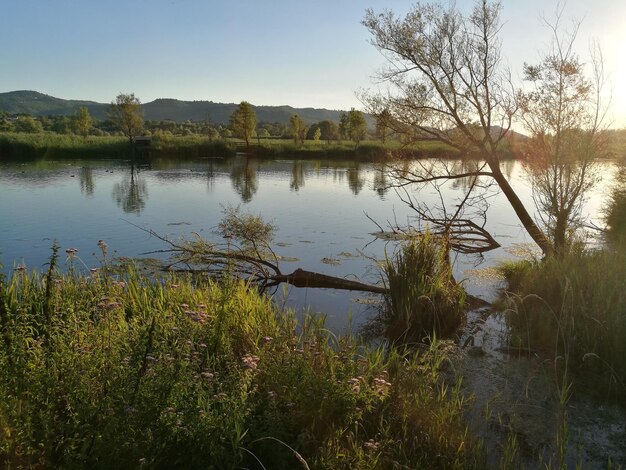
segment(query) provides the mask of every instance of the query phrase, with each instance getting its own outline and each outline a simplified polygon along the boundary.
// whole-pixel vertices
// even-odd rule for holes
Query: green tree
[[[390,113],[388,108],[384,108],[380,113],[376,114],[376,134],[383,144],[385,143],[390,131],[390,127],[392,119],[391,113]]]
[[[302,145],[306,136],[307,127],[302,119],[297,114],[291,116],[290,121],[290,133],[294,141],[297,146]]]
[[[347,113],[348,129],[348,138],[353,141],[354,141],[357,146],[360,142],[360,141],[364,139],[367,133],[367,124],[364,116],[362,112],[353,108]]]
[[[333,121],[327,120],[323,120],[318,123],[321,131],[321,139],[327,141],[328,144],[331,141],[338,140],[339,136],[339,129],[337,124]]]
[[[245,140],[247,148],[249,146],[250,140],[253,136],[256,128],[256,114],[251,104],[245,101],[242,101],[232,114],[230,118],[230,126],[232,131],[236,136]]]
[[[321,135],[321,129],[318,127],[317,127],[314,132],[313,135],[313,141],[315,142],[319,142]]]
[[[78,110],[74,119],[74,127],[77,134],[82,135],[85,140],[92,127],[92,119],[87,108],[86,107],[82,107],[78,109]]]
[[[15,131],[22,133],[39,133],[43,132],[43,127],[40,122],[29,115],[23,115],[18,117],[14,125]]]
[[[10,132],[14,130],[13,125],[11,121],[9,120],[8,115],[6,112],[0,112],[0,132]]]
[[[71,134],[71,123],[70,119],[66,116],[57,116],[53,118],[52,131],[53,131],[59,134]]]
[[[131,146],[133,145],[135,137],[142,132],[144,125],[144,119],[140,101],[133,93],[127,94],[121,93],[117,96],[115,101],[111,103],[109,110],[109,118],[117,129],[121,131],[128,139]]]
[[[343,112],[341,112],[340,117],[338,128],[339,135],[342,140],[345,140],[349,138],[349,117],[347,113]]]

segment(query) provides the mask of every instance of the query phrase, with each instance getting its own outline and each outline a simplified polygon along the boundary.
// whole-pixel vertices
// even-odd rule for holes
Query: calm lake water
[[[390,221],[406,222],[413,214],[392,189],[384,189],[387,182],[382,164],[321,160],[260,160],[239,156],[228,160],[171,161],[161,160],[134,166],[123,160],[97,161],[48,161],[21,163],[0,163],[0,259],[5,273],[10,273],[16,263],[44,270],[53,240],[57,240],[63,250],[76,247],[81,260],[88,268],[97,266],[97,242],[101,239],[108,243],[110,252],[117,256],[135,257],[147,252],[167,248],[163,242],[134,226],[139,226],[174,239],[197,233],[208,239],[218,239],[215,230],[226,205],[241,205],[242,210],[260,214],[277,225],[276,253],[298,261],[282,262],[281,269],[286,273],[298,268],[373,282],[380,278],[372,258],[379,259],[394,250],[394,243],[377,240],[372,234],[379,229],[365,214],[384,226]],[[485,282],[475,271],[475,267],[485,268],[516,254],[519,245],[530,242],[502,194],[492,197],[487,227],[503,247],[486,254],[483,260],[473,257],[459,257],[456,268],[457,279],[465,279],[469,292],[488,298],[493,295],[494,283]],[[356,327],[372,314],[363,294],[331,290],[290,288],[286,300],[287,306],[327,313],[329,328],[343,330],[350,315]],[[585,208],[591,219],[601,224],[600,211],[612,181],[614,169],[612,163],[603,163],[599,170],[603,179],[590,196]],[[533,209],[530,187],[521,164],[511,160],[504,164],[504,169],[521,198]],[[425,188],[416,196],[422,201],[438,202],[438,194],[431,188]],[[444,187],[446,198],[461,195],[462,185],[458,184]]]

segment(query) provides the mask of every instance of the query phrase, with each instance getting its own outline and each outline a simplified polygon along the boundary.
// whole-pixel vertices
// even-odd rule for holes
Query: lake
[[[395,221],[402,224],[415,215],[392,189],[388,188],[383,164],[325,160],[256,159],[241,156],[231,159],[208,159],[195,161],[161,160],[133,165],[127,160],[77,161],[0,162],[0,259],[5,273],[9,274],[17,263],[43,271],[55,239],[63,249],[76,248],[81,261],[77,266],[84,269],[99,266],[97,240],[104,240],[114,256],[136,257],[148,252],[168,248],[162,241],[137,228],[142,227],[172,239],[199,234],[210,240],[220,239],[215,231],[224,207],[241,205],[242,211],[259,214],[276,225],[275,252],[289,260],[280,263],[285,274],[297,268],[376,283],[380,276],[374,260],[392,253],[396,243],[377,239],[371,234],[380,230],[367,216],[384,227]],[[487,214],[487,227],[502,247],[485,254],[483,258],[460,256],[456,259],[456,279],[464,279],[470,293],[492,299],[497,283],[486,281],[475,268],[485,268],[517,255],[530,241],[503,195],[494,193]],[[373,313],[365,294],[332,290],[291,288],[280,301],[299,310],[307,309],[328,314],[327,324],[334,331],[342,330],[350,317],[354,326],[360,325]],[[603,180],[590,195],[584,210],[591,220],[602,226],[601,210],[614,174],[614,164],[605,161],[598,168]],[[505,173],[529,209],[534,209],[529,182],[520,162],[509,161],[502,163]],[[421,201],[434,204],[439,202],[439,194],[428,186],[414,196]],[[462,195],[463,185],[458,182],[442,188],[446,199]]]

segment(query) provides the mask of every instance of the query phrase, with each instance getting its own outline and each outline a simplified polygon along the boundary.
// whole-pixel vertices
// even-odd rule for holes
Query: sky
[[[0,0],[0,91],[34,90],[64,99],[82,99],[110,103],[119,92],[133,92],[143,103],[159,98],[229,102],[248,101],[256,105],[285,105],[334,109],[361,108],[357,92],[378,87],[374,74],[385,64],[384,58],[370,43],[369,33],[361,24],[366,7],[378,12],[386,8],[401,14],[408,10],[412,2],[404,0],[320,0],[313,2],[288,0]],[[613,127],[626,127],[626,0],[569,0],[565,7],[565,21],[582,20],[576,47],[582,57],[587,56],[590,40],[596,39],[602,47],[612,103],[609,119]],[[551,17],[557,5],[556,0],[502,0],[502,51],[514,79],[520,79],[523,62],[536,63],[549,42],[549,31],[542,25],[541,16]],[[472,0],[456,0],[461,9],[471,8]]]

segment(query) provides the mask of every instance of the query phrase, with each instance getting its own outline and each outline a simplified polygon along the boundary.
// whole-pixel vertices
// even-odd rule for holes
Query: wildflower
[[[269,391],[267,392],[268,398],[273,399],[277,397],[277,396],[276,392],[273,391]]]
[[[17,272],[25,272],[27,268],[26,267],[23,263],[22,265],[15,266],[14,271]]]
[[[208,380],[212,380],[214,378],[214,374],[210,372],[205,370],[201,374],[202,377]]]
[[[126,285],[124,281],[113,281],[112,284],[115,288],[116,287],[124,288]]]
[[[132,407],[128,405],[124,408],[124,413],[128,415],[129,415],[135,412],[135,409]]]
[[[140,465],[144,465],[146,463],[147,459],[145,457],[140,459],[139,460],[138,462]]]
[[[273,340],[273,338],[269,336],[264,336],[262,339],[264,343],[268,344],[272,342]]]
[[[106,257],[108,246],[103,240],[99,240],[97,245],[100,249],[102,253],[103,257]]]
[[[91,268],[90,271],[91,274],[94,275],[98,273],[99,269],[97,268]]]
[[[179,285],[177,284],[171,284],[168,286],[172,289],[176,289],[179,288]]]
[[[379,449],[380,444],[372,439],[369,439],[364,445],[364,446],[367,450],[376,451]]]
[[[296,406],[295,403],[291,402],[289,403],[287,403],[286,406],[288,408],[292,408]]]
[[[68,257],[67,259],[69,260],[73,259],[78,252],[78,249],[74,248],[69,248],[64,251],[67,253]]]
[[[259,361],[259,357],[254,355],[246,354],[242,359],[243,367],[247,369],[255,370],[257,367]]]

